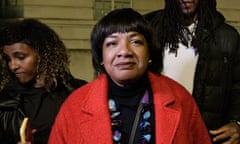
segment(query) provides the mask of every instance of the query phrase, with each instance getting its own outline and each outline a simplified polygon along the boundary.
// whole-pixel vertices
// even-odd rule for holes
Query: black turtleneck
[[[32,128],[38,130],[34,134],[34,143],[39,144],[47,143],[47,140],[50,133],[51,127],[54,121],[56,115],[62,103],[69,94],[62,84],[58,84],[60,85],[55,90],[51,92],[47,92],[45,88],[36,88],[32,87],[29,83],[24,85],[21,84],[17,82],[12,82],[8,89],[8,90],[18,93],[21,99],[20,106],[23,112],[26,117],[29,117],[31,124]]]

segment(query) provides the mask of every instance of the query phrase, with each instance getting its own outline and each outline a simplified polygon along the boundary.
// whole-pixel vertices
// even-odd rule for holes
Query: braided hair
[[[165,6],[163,10],[157,12],[160,13],[153,16],[150,14],[145,15],[145,19],[150,20],[151,25],[155,28],[156,36],[154,36],[157,46],[157,47],[164,48],[166,44],[168,44],[170,52],[177,53],[178,45],[180,37],[182,36],[181,31],[183,25],[187,25],[185,23],[185,19],[184,15],[181,11],[178,0],[165,0]],[[216,16],[220,17],[220,21],[224,21],[225,20],[223,16],[216,10],[216,0],[199,0],[198,6],[197,9],[197,17],[198,23],[196,31],[196,35],[192,43],[195,48],[196,48],[196,53],[200,47],[201,48],[202,41],[202,36],[203,32],[207,32],[211,33],[215,28],[217,24],[215,20]]]

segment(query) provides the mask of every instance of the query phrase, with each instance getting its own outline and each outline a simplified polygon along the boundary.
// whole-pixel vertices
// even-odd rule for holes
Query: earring
[[[148,63],[151,64],[152,62],[151,58],[150,60],[149,58]]]
[[[102,66],[105,64],[102,62],[99,64]]]
[[[38,73],[36,76],[36,80],[39,80],[40,79],[40,75]]]

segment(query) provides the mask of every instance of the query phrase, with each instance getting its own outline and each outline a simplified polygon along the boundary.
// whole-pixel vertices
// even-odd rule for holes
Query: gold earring
[[[151,58],[150,60],[149,58],[148,63],[151,64],[152,62]]]

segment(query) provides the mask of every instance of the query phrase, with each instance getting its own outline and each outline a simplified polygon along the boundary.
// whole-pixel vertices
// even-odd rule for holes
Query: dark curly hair
[[[154,36],[157,46],[158,47],[162,48],[167,44],[169,44],[170,52],[177,53],[178,45],[179,40],[182,34],[181,31],[183,25],[185,25],[184,18],[184,16],[179,6],[179,0],[165,0],[165,6],[163,10],[159,10],[158,13],[154,12],[144,15],[146,19],[151,21],[151,25],[154,27],[156,36]],[[209,33],[211,34],[219,23],[220,22],[222,22],[226,19],[217,11],[216,6],[216,0],[199,0],[199,4],[197,8],[198,21],[198,25],[196,31],[196,36],[193,40],[193,45],[196,49],[197,53],[202,46],[203,42],[203,34],[205,33]]]
[[[0,60],[2,65],[0,69],[1,73],[0,82],[0,88],[3,89],[6,84],[13,78],[11,73],[9,70],[6,59],[3,53],[3,46],[12,44],[17,43],[22,43],[26,44],[35,50],[38,55],[38,67],[36,79],[42,72],[46,73],[45,82],[45,88],[49,91],[57,87],[59,78],[65,85],[67,80],[67,76],[70,72],[69,67],[69,59],[66,48],[64,44],[55,31],[45,24],[35,19],[24,19],[22,20],[18,20],[13,22],[9,22],[4,25],[0,30]]]
[[[94,27],[91,34],[91,39],[92,55],[93,55],[92,59],[94,68],[100,73],[105,72],[105,70],[101,63],[103,61],[102,52],[103,45],[104,39],[113,33],[118,32],[125,32],[134,31],[139,33],[143,35],[147,41],[150,57],[152,61],[152,62],[151,66],[150,64],[148,69],[154,73],[158,73],[161,71],[162,67],[162,55],[159,55],[159,52],[156,52],[157,50],[153,44],[152,39],[152,31],[148,23],[142,16],[142,15],[130,8],[123,8],[121,9],[117,9],[113,11],[112,11],[102,18]]]

